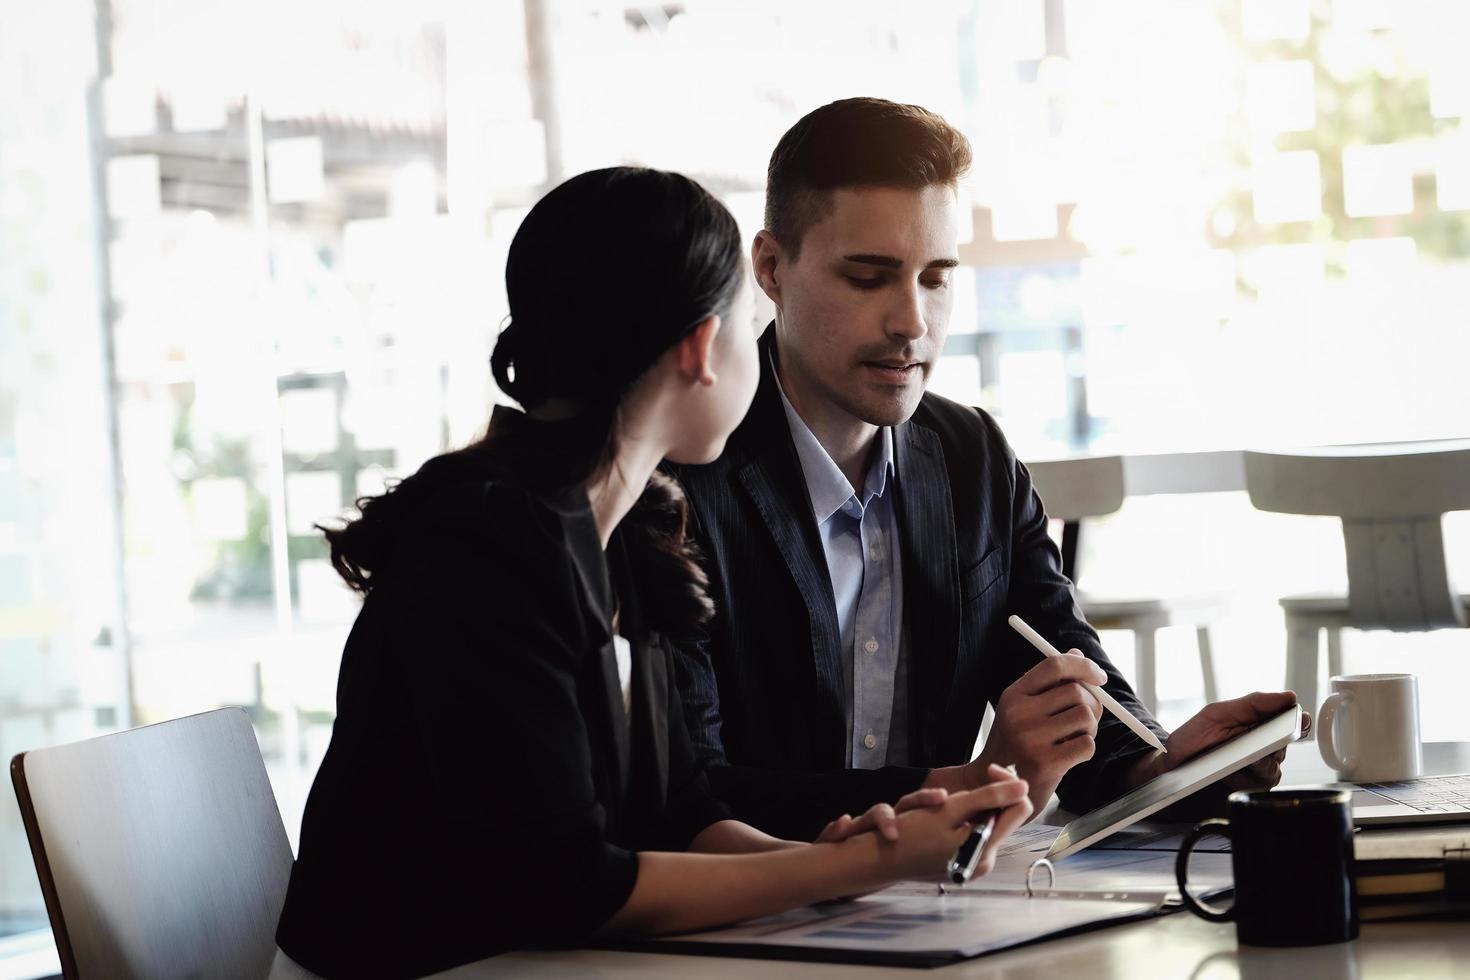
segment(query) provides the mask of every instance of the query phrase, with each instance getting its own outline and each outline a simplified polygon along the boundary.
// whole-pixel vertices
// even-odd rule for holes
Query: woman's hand
[[[897,815],[913,809],[942,806],[949,794],[943,788],[926,788],[912,792],[899,799],[896,804],[879,803],[857,818],[844,814],[830,822],[813,843],[835,843],[864,832],[875,831],[885,840],[893,841],[898,839],[899,831]]]
[[[839,897],[875,891],[903,879],[937,879],[974,824],[997,812],[996,828],[976,870],[979,875],[991,871],[998,846],[1031,812],[1026,783],[996,766],[987,772],[995,781],[976,790],[946,794],[940,803],[934,794],[909,795],[895,807],[897,841],[873,829],[836,842],[788,846],[762,853],[731,854],[640,852],[637,878],[631,896],[601,928],[598,935],[645,935],[697,931]],[[868,818],[871,824],[887,819],[885,814]]]
[[[943,874],[948,862],[974,826],[986,819],[991,811],[998,811],[994,830],[974,873],[975,878],[987,874],[993,868],[998,848],[1011,831],[1029,819],[1033,808],[1028,796],[1029,784],[1001,767],[993,765],[986,771],[993,781],[979,789],[949,794],[941,805],[911,809],[897,816],[898,837],[885,844],[896,878],[934,878]]]

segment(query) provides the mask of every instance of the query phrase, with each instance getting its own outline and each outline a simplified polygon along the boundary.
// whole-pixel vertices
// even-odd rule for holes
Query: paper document
[[[998,857],[1024,851],[1034,851],[1039,850],[1044,853],[1060,831],[1061,827],[1035,823],[1014,829],[1004,841],[997,852]]]
[[[1126,850],[1153,850],[1177,852],[1181,849],[1183,840],[1191,825],[1158,824],[1154,825],[1138,824],[1115,833],[1090,847],[1094,850],[1103,849]],[[1216,834],[1206,834],[1193,847],[1194,853],[1228,853],[1231,849],[1231,842],[1229,838]]]
[[[1066,896],[1089,895],[1100,897],[1139,897],[1144,900],[1179,901],[1174,865],[1177,851],[1147,848],[1107,849],[1097,845],[1052,862],[1055,875],[1054,884],[1041,868],[1032,877],[1033,890],[1039,895],[1057,894]],[[1004,843],[990,874],[972,880],[963,891],[999,894],[1025,894],[1030,865],[1045,854],[1061,828],[1034,824],[1017,829]],[[1229,889],[1234,884],[1230,853],[1218,851],[1199,851],[1191,858],[1190,877],[1193,892],[1207,896]]]
[[[1175,852],[1153,849],[1086,849],[1054,862],[1055,882],[1040,870],[1033,878],[1032,895],[1027,894],[1027,871],[1045,855],[1062,828],[1032,823],[1013,832],[1001,846],[992,872],[962,887],[931,881],[903,881],[873,895],[850,901],[825,903],[709,932],[640,942],[634,948],[654,951],[767,957],[914,966],[938,965],[1058,935],[1154,915],[1179,902],[1174,872]],[[1201,851],[1191,861],[1191,881],[1204,897],[1231,887],[1230,853]]]
[[[1159,911],[1156,903],[1097,900],[1030,899],[968,892],[941,895],[931,883],[928,894],[910,894],[913,883],[854,900],[821,904],[723,929],[653,941],[638,948],[670,952],[768,956],[786,954],[794,958],[905,965],[935,965],[976,956],[1082,928],[1149,916]]]

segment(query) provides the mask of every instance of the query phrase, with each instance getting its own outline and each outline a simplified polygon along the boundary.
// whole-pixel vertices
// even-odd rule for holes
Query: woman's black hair
[[[711,314],[727,315],[740,284],[742,248],[738,228],[729,211],[697,183],[679,174],[641,168],[618,167],[588,172],[569,179],[542,198],[525,217],[510,246],[506,270],[510,322],[501,333],[490,362],[500,388],[530,412],[552,400],[573,407],[570,419],[545,426],[493,428],[476,444],[437,458],[383,495],[357,501],[362,516],[339,529],[325,529],[333,565],[351,587],[366,594],[392,552],[392,517],[465,469],[479,451],[492,446],[526,484],[550,490],[585,481],[610,464],[616,454],[620,404],[630,389],[664,352]],[[655,473],[620,527],[649,628],[685,636],[714,613],[696,548],[687,536],[687,504],[678,485],[663,473]]]

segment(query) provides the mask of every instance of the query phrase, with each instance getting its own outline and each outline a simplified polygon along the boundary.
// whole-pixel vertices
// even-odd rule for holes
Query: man
[[[989,763],[1015,764],[1038,811],[1056,790],[1066,808],[1082,813],[1291,705],[1293,694],[1260,694],[1208,706],[1170,737],[1148,714],[1104,653],[1073,599],[1031,479],[988,414],[923,391],[942,348],[954,300],[949,276],[957,264],[958,181],[971,163],[964,136],[927,110],[873,99],[849,99],[814,110],[784,135],[770,161],[765,222],[752,247],[752,272],[778,312],[760,342],[762,376],[753,407],[715,464],[677,469],[708,564],[717,613],[703,641],[686,643],[679,681],[695,744],[707,760],[714,789],[742,818],[778,836],[811,840],[830,821],[930,786],[956,790],[982,783]],[[1080,685],[1099,683],[1169,744],[1168,755],[1151,750]],[[1014,612],[1072,656],[1044,660],[1005,624]],[[1279,778],[1279,754],[1230,779],[1231,786],[1273,785]],[[970,759],[987,702],[996,706],[996,722],[979,758]]]

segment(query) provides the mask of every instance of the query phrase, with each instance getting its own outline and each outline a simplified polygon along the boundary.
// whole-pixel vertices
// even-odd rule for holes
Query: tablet
[[[1197,756],[1109,803],[1068,823],[1055,840],[1045,857],[1055,860],[1068,856],[1156,812],[1220,778],[1227,776],[1282,748],[1300,736],[1301,708],[1294,705],[1283,713]]]

